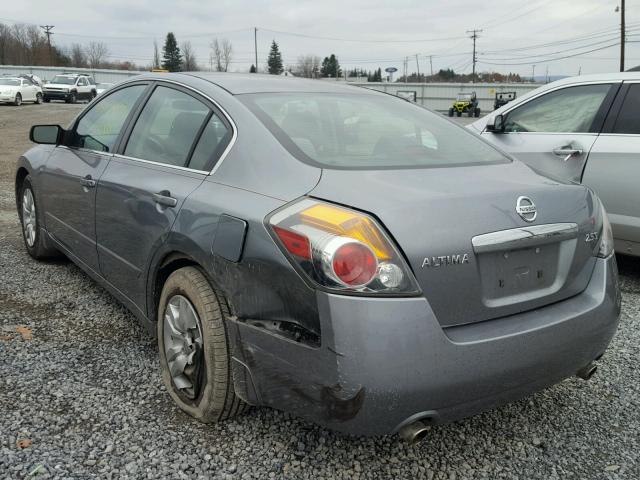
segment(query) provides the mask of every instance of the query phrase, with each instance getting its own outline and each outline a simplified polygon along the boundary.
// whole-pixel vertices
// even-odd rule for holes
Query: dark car
[[[540,176],[470,132],[410,102],[366,89],[268,75],[202,74],[147,74],[124,81],[93,101],[69,127],[33,126],[30,139],[40,144],[19,158],[15,188],[27,251],[36,259],[62,252],[106,288],[157,333],[163,377],[172,398],[185,412],[206,423],[231,418],[251,404],[279,408],[343,432],[368,435],[398,432],[413,440],[425,434],[427,424],[453,420],[522,396],[576,374],[588,379],[617,329],[620,300],[609,225],[599,199],[584,186],[562,183]]]

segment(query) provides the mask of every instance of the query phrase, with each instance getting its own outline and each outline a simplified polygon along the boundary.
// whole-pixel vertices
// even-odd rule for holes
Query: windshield
[[[59,75],[54,77],[51,81],[51,83],[60,84],[70,85],[74,85],[76,81],[76,77],[72,77],[62,76]]]
[[[457,96],[457,100],[460,101],[470,100],[472,97],[472,95],[470,94],[458,94]]]
[[[369,169],[392,168],[411,168],[501,163],[509,161],[504,155],[471,133],[436,114],[409,102],[390,96],[372,94],[283,93],[239,95],[239,97],[287,149],[300,160],[330,168]]]
[[[0,85],[15,86],[19,86],[21,85],[20,80],[16,79],[6,78],[0,78]]]

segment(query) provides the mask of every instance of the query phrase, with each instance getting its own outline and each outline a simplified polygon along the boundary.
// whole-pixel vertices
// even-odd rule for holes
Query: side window
[[[82,78],[79,78],[78,85],[81,86],[87,86],[87,82],[85,78],[84,77],[80,77]]]
[[[86,114],[80,119],[69,143],[69,147],[84,148],[106,152],[112,151],[119,134],[126,119],[140,96],[147,87],[146,85],[135,85],[117,91],[105,97],[88,110]]]
[[[588,133],[595,118],[611,86],[610,84],[599,84],[564,88],[541,96],[508,113],[505,122],[505,132],[547,132],[570,133]]]
[[[640,84],[631,84],[626,96],[624,102],[613,129],[613,133],[630,134],[640,134]]]
[[[214,166],[211,162],[217,160],[228,143],[232,133],[216,114],[212,114],[204,129],[198,142],[194,150],[188,166],[193,169],[200,170],[209,170]]]
[[[31,81],[31,80],[25,78],[24,80],[23,78],[23,85],[26,86],[31,86],[34,84]]]
[[[206,105],[189,95],[173,88],[159,86],[155,90],[144,107],[130,135],[124,154],[136,158],[178,166],[186,166],[187,161],[196,137],[208,116],[210,111]]]

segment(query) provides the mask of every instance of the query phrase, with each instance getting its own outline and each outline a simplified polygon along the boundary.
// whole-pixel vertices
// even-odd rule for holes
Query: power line
[[[463,38],[459,36],[455,37],[438,37],[423,39],[399,40],[380,40],[364,39],[342,38],[320,36],[277,30],[261,27],[261,30],[267,31],[269,32],[305,38],[318,39],[336,41],[360,43],[381,43],[385,44],[392,43],[417,43],[432,42],[452,40]]]
[[[536,61],[531,61],[512,63],[500,63],[488,61],[481,61],[478,63],[489,65],[499,65],[503,66],[516,65],[525,65],[545,63],[559,60],[581,56],[590,53],[597,51],[604,50],[619,45],[619,42],[617,42],[612,44],[586,51],[574,54]]]

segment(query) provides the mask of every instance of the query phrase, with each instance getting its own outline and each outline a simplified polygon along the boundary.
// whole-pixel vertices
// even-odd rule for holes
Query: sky
[[[145,67],[152,63],[154,38],[161,47],[168,31],[173,31],[179,43],[189,41],[194,47],[199,65],[208,69],[211,40],[226,38],[232,42],[234,53],[230,71],[247,71],[254,60],[254,28],[257,28],[258,62],[261,69],[265,67],[268,52],[272,39],[278,43],[286,66],[294,67],[300,55],[313,54],[322,58],[336,53],[342,67],[369,69],[395,67],[401,72],[406,58],[409,72],[435,72],[442,68],[452,68],[457,72],[470,73],[472,68],[472,43],[467,30],[481,29],[477,41],[477,71],[513,72],[526,76],[536,75],[570,75],[619,71],[620,13],[615,12],[620,0],[494,0],[490,2],[474,0],[419,1],[331,0],[314,1],[278,0],[235,1],[100,0],[63,0],[54,4],[48,0],[4,1],[0,19],[4,23],[27,23],[54,25],[52,40],[58,46],[99,41],[108,45],[111,60],[130,60]],[[626,0],[627,46],[627,68],[640,64],[640,0]]]

